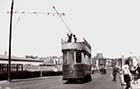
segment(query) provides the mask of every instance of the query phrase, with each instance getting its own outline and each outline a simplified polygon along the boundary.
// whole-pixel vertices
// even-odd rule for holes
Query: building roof
[[[37,62],[42,62],[44,61],[38,58],[35,59],[22,57],[12,56],[11,55],[11,60],[14,61],[24,61]],[[6,55],[0,55],[0,60],[8,60],[8,56]]]

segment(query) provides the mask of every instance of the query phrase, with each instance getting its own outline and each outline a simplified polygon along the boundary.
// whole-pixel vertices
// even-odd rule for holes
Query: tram
[[[83,41],[76,42],[66,41],[62,40],[61,44],[62,46],[63,62],[63,68],[62,66],[63,72],[63,80],[71,81],[76,80],[90,81],[91,79],[91,47],[88,42],[84,39],[83,40]]]

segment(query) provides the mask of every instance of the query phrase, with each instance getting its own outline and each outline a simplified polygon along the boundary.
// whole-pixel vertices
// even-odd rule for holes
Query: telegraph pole
[[[8,64],[8,80],[10,83],[11,79],[11,47],[12,33],[12,24],[13,10],[14,0],[12,0],[11,6],[10,19],[10,24],[9,37],[9,51]]]
[[[12,35],[12,25],[13,13],[17,14],[15,13],[18,13],[13,11],[14,4],[14,0],[12,0],[11,7],[11,11],[6,13],[10,13],[10,24],[9,37],[9,50],[8,63],[8,80],[10,83],[11,79],[11,49]],[[24,11],[20,13],[24,14],[28,13],[26,14],[48,14],[46,15],[52,14],[52,15],[55,13],[51,13],[47,12],[49,13],[43,12],[26,12]],[[64,15],[66,14],[62,13],[58,13],[57,11],[57,14],[65,16]],[[54,9],[55,9],[55,8],[54,7]]]

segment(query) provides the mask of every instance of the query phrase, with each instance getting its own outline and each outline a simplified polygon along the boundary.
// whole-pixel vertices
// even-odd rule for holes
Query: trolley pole
[[[11,6],[10,19],[10,24],[9,37],[9,51],[8,64],[8,80],[10,83],[11,79],[11,47],[12,33],[12,24],[13,10],[14,0],[12,0]]]

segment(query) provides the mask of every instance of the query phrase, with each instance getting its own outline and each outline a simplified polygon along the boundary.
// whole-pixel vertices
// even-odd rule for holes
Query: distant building
[[[42,67],[42,70],[46,71],[44,70],[49,71],[62,71],[62,62],[63,64],[62,56],[58,57],[56,56],[48,56],[50,57],[42,58],[43,62]]]
[[[59,57],[55,56],[43,57],[41,58],[36,56],[32,56],[20,57],[12,56],[11,59],[11,71],[62,71],[62,62],[63,64],[62,56]],[[7,72],[8,70],[8,56],[6,55],[0,55],[0,72]]]
[[[50,56],[48,57],[43,59],[43,64],[50,65],[62,64],[63,60],[62,62],[62,56],[59,57],[55,56]]]
[[[98,69],[102,68],[103,67],[107,67],[107,68],[111,66],[112,65],[112,61],[111,63],[112,59],[110,58],[105,58],[103,57],[103,53],[97,53],[97,55],[93,58],[92,59],[92,63],[93,67],[97,68]]]
[[[31,71],[35,71],[39,69],[39,67],[37,67],[37,69],[33,67],[41,65],[43,62],[42,60],[38,59],[34,59],[21,57],[11,56],[11,71],[22,71],[26,70]],[[9,63],[8,56],[6,55],[0,55],[0,72],[7,72],[8,70],[8,61]]]

